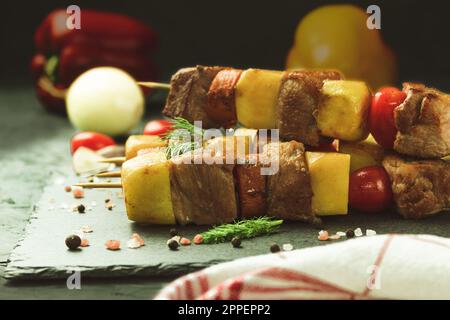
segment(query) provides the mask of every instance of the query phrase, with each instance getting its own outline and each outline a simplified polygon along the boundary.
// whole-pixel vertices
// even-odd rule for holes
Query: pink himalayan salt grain
[[[72,188],[72,193],[74,197],[74,198],[79,199],[84,197],[84,189],[81,187],[74,188],[76,187]]]
[[[318,240],[323,241],[325,241],[329,239],[329,236],[328,231],[324,230],[319,231]]]
[[[145,241],[143,239],[139,234],[135,233],[134,233],[131,238],[131,239],[135,239],[140,246],[144,246],[145,245]]]
[[[203,241],[203,236],[201,234],[197,234],[194,238],[193,240],[194,244],[198,245],[202,243]]]
[[[120,248],[120,241],[116,240],[108,240],[105,244],[106,248],[109,250],[119,250]]]
[[[83,247],[88,247],[90,244],[88,239],[83,238],[82,240],[81,238],[81,242],[80,246]]]
[[[191,241],[189,239],[182,237],[179,242],[181,245],[190,245],[191,243]]]

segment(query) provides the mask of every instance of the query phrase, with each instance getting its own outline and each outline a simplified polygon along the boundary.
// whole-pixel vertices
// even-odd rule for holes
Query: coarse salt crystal
[[[83,247],[88,247],[90,244],[88,239],[84,238],[83,239],[82,237],[80,246]]]
[[[198,245],[202,243],[203,243],[203,236],[201,234],[197,234],[193,239],[194,244]]]
[[[127,241],[127,247],[131,249],[136,249],[141,247],[142,246],[140,242],[135,238],[132,238]]]
[[[323,241],[324,241],[328,240],[329,236],[328,231],[324,230],[320,230],[322,231],[319,231],[318,240]]]
[[[182,237],[179,242],[180,242],[181,245],[190,245],[191,243],[191,241],[189,239]]]
[[[84,189],[81,187],[74,187],[76,186],[72,187],[72,193],[74,197],[75,198],[80,199],[78,198],[83,198],[84,196]]]
[[[171,238],[167,241],[167,245],[171,240],[174,240],[178,242],[180,244],[181,239],[182,237],[177,235]]]
[[[109,250],[119,250],[120,248],[120,241],[116,240],[108,240],[105,244],[106,248]]]
[[[354,233],[356,237],[361,237],[363,234],[361,228],[358,228],[354,230]]]
[[[337,234],[329,236],[329,239],[334,240],[339,240],[341,236]]]
[[[376,231],[370,229],[366,229],[366,236],[373,236],[377,234]]]
[[[132,238],[138,241],[138,242],[141,246],[145,245],[145,241],[143,239],[139,234],[135,233],[132,236]]]
[[[88,226],[84,226],[81,228],[81,232],[84,233],[92,233],[93,231],[92,227]]]

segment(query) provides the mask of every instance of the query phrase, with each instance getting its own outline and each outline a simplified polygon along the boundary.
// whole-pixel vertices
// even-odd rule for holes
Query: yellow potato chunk
[[[322,96],[318,110],[317,119],[317,123],[322,135],[331,137],[346,141],[351,141],[353,142],[365,140],[368,135],[368,116],[370,105],[371,92],[365,83],[360,81],[334,80],[325,80],[321,90]]]
[[[235,98],[237,118],[240,123],[245,127],[257,129],[272,129],[276,128],[276,105],[283,72],[279,71],[274,71],[255,69],[249,69],[243,72],[236,86]]]
[[[342,153],[351,155],[350,168],[350,173],[361,168],[369,166],[381,165],[381,163],[385,155],[385,150],[381,146],[377,144],[372,135],[369,135],[367,139],[361,142],[356,143],[344,142],[340,142],[339,152]]]
[[[348,211],[348,196],[349,180],[350,156],[346,154],[334,153],[310,152],[306,152],[306,158],[308,163],[312,190],[313,192],[312,205],[312,209],[315,214],[319,216],[336,215],[345,215]]]
[[[165,147],[167,142],[163,140],[157,135],[131,135],[127,140],[125,146],[126,159],[130,159],[136,157],[139,150],[152,148]]]
[[[123,163],[122,168],[122,182],[128,218],[133,221],[145,224],[175,224],[175,219],[172,206],[169,172],[172,163],[166,160],[165,153],[161,151],[142,155],[129,160]]]

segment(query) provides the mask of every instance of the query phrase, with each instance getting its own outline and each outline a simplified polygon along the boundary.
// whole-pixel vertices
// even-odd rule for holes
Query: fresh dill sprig
[[[176,118],[169,120],[172,122],[172,126],[169,131],[168,131],[164,134],[162,138],[165,140],[168,140],[182,136],[185,136],[187,132],[188,133],[192,136],[197,135],[203,136],[204,130],[198,127],[191,123],[187,120],[181,117],[174,117]]]
[[[166,156],[168,160],[174,157],[196,149],[201,147],[201,142],[204,132],[204,130],[192,124],[187,120],[180,117],[176,117],[170,121],[173,123],[171,129],[164,134],[162,138],[167,141],[168,141],[168,145],[166,149]]]
[[[269,217],[259,217],[253,219],[237,221],[233,223],[216,226],[205,232],[201,233],[204,244],[211,244],[229,241],[234,237],[239,237],[242,239],[251,238],[276,232],[281,224],[283,223],[283,220],[275,220]]]

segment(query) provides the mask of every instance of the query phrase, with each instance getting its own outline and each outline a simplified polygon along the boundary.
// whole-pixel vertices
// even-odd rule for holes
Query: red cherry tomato
[[[397,132],[394,117],[394,109],[404,101],[406,97],[406,93],[394,87],[386,87],[388,88],[383,88],[374,95],[372,102],[369,119],[370,130],[377,143],[388,149],[392,149]]]
[[[144,129],[144,135],[161,135],[167,132],[173,125],[173,123],[169,121],[165,120],[154,120],[147,123]]]
[[[351,173],[349,185],[349,203],[352,208],[365,212],[378,212],[388,208],[392,204],[393,198],[390,179],[385,169],[380,166],[370,166],[362,168]]]
[[[78,148],[82,146],[90,149],[95,151],[108,146],[116,144],[114,140],[110,137],[106,135],[94,132],[82,132],[73,136],[71,143],[71,152],[74,153]]]

